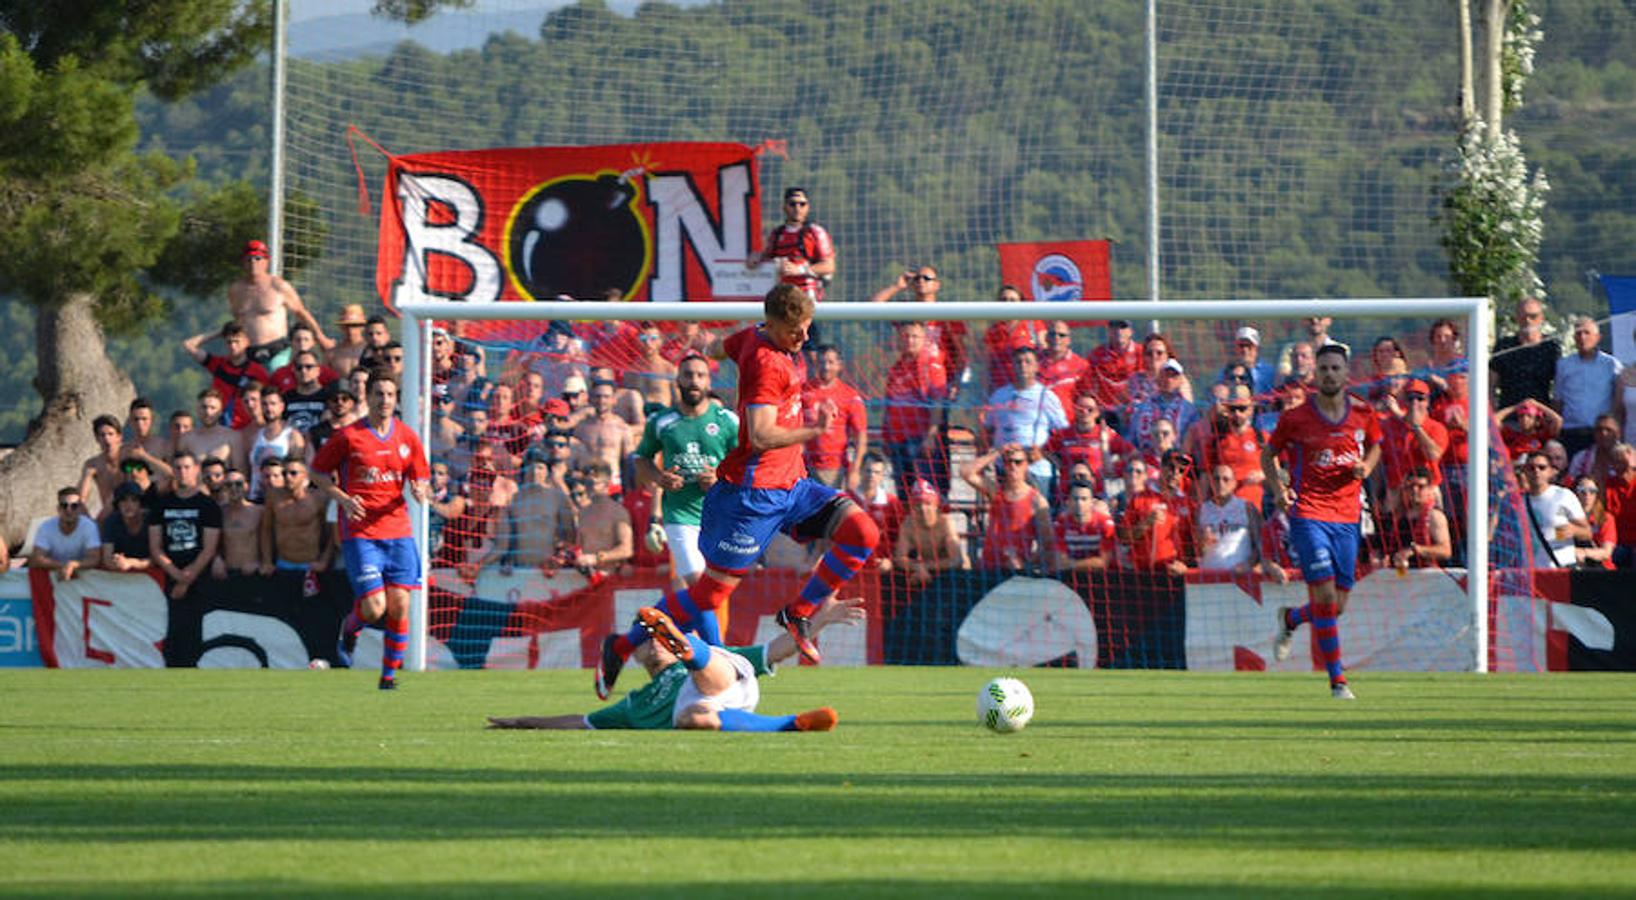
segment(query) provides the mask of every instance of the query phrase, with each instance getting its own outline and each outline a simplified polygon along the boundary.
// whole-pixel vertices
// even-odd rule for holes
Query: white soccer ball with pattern
[[[1016,678],[1001,677],[989,681],[980,692],[977,701],[978,721],[990,730],[1001,733],[1008,733],[1021,730],[1030,722],[1035,710],[1033,697],[1026,685]]]

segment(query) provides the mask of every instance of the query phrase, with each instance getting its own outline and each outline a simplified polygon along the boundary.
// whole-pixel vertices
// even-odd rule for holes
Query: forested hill
[[[792,159],[777,172],[783,182],[810,183],[845,260],[834,293],[851,298],[879,285],[897,265],[931,257],[969,299],[992,291],[994,240],[1101,236],[1115,240],[1115,295],[1145,297],[1142,8],[1140,0],[953,3],[924,0],[815,0],[806,3],[739,1],[681,8],[650,4],[627,18],[593,2],[551,13],[535,33],[498,35],[479,48],[441,56],[409,42],[383,57],[297,64],[306,83],[333,84],[337,97],[317,127],[339,147],[344,126],[354,121],[396,153],[464,147],[687,139],[788,139]],[[1160,2],[1165,296],[1433,295],[1449,291],[1431,216],[1454,136],[1451,112],[1457,93],[1454,4],[1443,0],[1286,0],[1270,10],[1268,31],[1226,38],[1215,52],[1199,42],[1215,28],[1197,17],[1236,6]],[[1595,310],[1586,271],[1636,272],[1636,8],[1624,0],[1533,0],[1546,34],[1524,109],[1511,117],[1527,152],[1551,177],[1543,275],[1558,306]],[[145,145],[195,157],[205,179],[267,181],[268,72],[258,68],[180,104],[144,106]],[[114,352],[161,410],[184,406],[205,379],[176,347],[184,332],[220,322],[226,302],[213,298],[176,298],[176,314],[139,339],[120,339]],[[367,260],[339,253],[315,261],[293,279],[326,321],[341,303],[370,298]],[[32,409],[29,312],[9,303],[0,347],[13,361],[3,395],[23,402],[0,413],[0,439],[17,440]],[[318,199],[339,211],[325,225],[332,238],[360,243],[373,229],[351,206],[350,164],[343,158]],[[1323,136],[1268,143],[1288,123]],[[1263,159],[1230,151],[1271,145]],[[1318,24],[1280,31],[1281,20]]]

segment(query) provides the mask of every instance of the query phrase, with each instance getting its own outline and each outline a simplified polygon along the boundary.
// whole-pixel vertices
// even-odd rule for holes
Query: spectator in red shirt
[[[219,334],[228,351],[226,357],[208,353],[202,349],[203,342],[212,336],[209,331],[189,337],[182,342],[182,348],[213,375],[213,386],[221,396],[224,404],[223,420],[232,428],[242,427],[252,421],[249,412],[240,401],[240,397],[251,388],[252,383],[265,385],[271,382],[271,376],[261,364],[248,358],[249,340],[244,329],[235,322],[228,322],[220,330]]]
[[[1498,411],[1494,416],[1499,427],[1502,440],[1513,459],[1520,458],[1525,454],[1542,447],[1544,442],[1557,436],[1561,428],[1562,416],[1548,406],[1530,399]]]
[[[966,323],[958,321],[928,323],[924,324],[926,345],[948,374],[948,394],[951,399],[955,397],[967,374]],[[871,298],[871,302],[886,302],[901,292],[908,291],[915,302],[937,303],[941,281],[935,267],[923,265],[906,271],[891,284],[876,292]]]
[[[1130,402],[1129,381],[1143,366],[1144,344],[1138,344],[1132,340],[1131,322],[1124,320],[1112,320],[1108,322],[1106,343],[1092,350],[1086,360],[1086,367],[1076,388],[1077,394],[1092,393],[1098,400],[1099,404],[1111,414]]]
[[[1081,481],[1072,483],[1069,489],[1066,507],[1057,517],[1054,524],[1056,564],[1058,570],[1086,571],[1108,568],[1113,560],[1116,547],[1116,526],[1105,505],[1096,499],[1090,483]]]
[[[1606,507],[1602,489],[1593,478],[1584,475],[1575,482],[1573,490],[1586,514],[1591,530],[1590,538],[1575,539],[1575,560],[1581,565],[1595,568],[1616,569],[1613,558],[1618,549],[1617,523]]]
[[[925,477],[935,485],[947,483],[946,463],[939,457],[942,452],[940,434],[944,404],[948,397],[948,382],[945,368],[927,346],[925,325],[918,322],[905,322],[897,325],[898,358],[889,371],[884,389],[886,406],[883,435],[900,493],[905,493],[916,478]]]
[[[1214,471],[1215,465],[1228,465],[1232,470],[1236,483],[1235,494],[1243,499],[1258,512],[1262,507],[1264,473],[1260,464],[1262,440],[1253,426],[1254,406],[1250,388],[1247,384],[1235,384],[1228,388],[1226,399],[1218,406],[1219,416],[1209,430],[1199,454],[1201,471]]]
[[[1045,498],[1028,480],[1029,456],[1024,448],[1016,444],[1006,444],[967,462],[959,473],[988,503],[988,522],[980,558],[984,567],[993,569],[1020,570],[1042,566],[1049,560],[1053,546],[1049,507]],[[1003,473],[997,480],[993,473],[995,458],[1004,458]]]
[[[318,352],[318,343],[311,327],[302,322],[290,326],[289,335],[290,348],[288,355],[289,362],[270,373],[270,381],[282,394],[294,390],[299,380],[295,367],[295,359],[300,353],[310,352],[317,356]],[[317,374],[317,381],[322,386],[331,385],[339,379],[339,374],[328,366],[320,364]]]
[[[1046,324],[1040,321],[1017,318],[1012,320],[996,321],[989,325],[984,336],[987,354],[988,383],[990,392],[1013,380],[1012,352],[1021,347],[1039,347],[1047,328]],[[1022,303],[1023,299],[1019,289],[1008,284],[1000,288],[996,297],[997,302]]]
[[[900,525],[904,517],[903,502],[889,490],[886,474],[886,461],[879,453],[871,451],[864,455],[858,484],[848,492],[854,501],[873,517],[881,534],[869,564],[886,572],[892,568],[892,549],[898,537]]]
[[[832,402],[837,412],[828,431],[812,439],[805,446],[805,462],[811,477],[828,486],[844,489],[855,488],[859,482],[864,455],[868,450],[868,425],[865,404],[858,390],[840,378],[843,367],[840,351],[834,345],[821,345],[816,349],[817,377],[802,386],[802,407],[815,411],[824,400]]]
[[[1177,575],[1185,573],[1187,565],[1183,556],[1186,541],[1191,529],[1191,509],[1182,486],[1182,480],[1191,468],[1191,459],[1179,451],[1171,450],[1165,454],[1160,470],[1160,479],[1157,485],[1149,485],[1130,498],[1120,524],[1120,536],[1129,548],[1131,565],[1138,570],[1167,572]]]
[[[755,267],[773,259],[778,259],[776,274],[781,282],[794,285],[807,293],[817,302],[824,299],[824,285],[834,274],[836,267],[835,251],[830,236],[822,226],[809,220],[810,204],[808,193],[804,187],[789,187],[783,193],[784,221],[772,230],[762,251],[746,260],[746,266]]]
[[[1057,472],[1068,473],[1076,463],[1085,462],[1095,474],[1093,488],[1096,495],[1106,496],[1105,475],[1119,471],[1124,459],[1135,453],[1137,449],[1101,420],[1101,409],[1095,394],[1083,393],[1076,398],[1072,407],[1072,424],[1067,428],[1053,432],[1044,451],[1054,458]]]
[[[1603,484],[1603,503],[1615,524],[1616,547],[1612,556],[1613,564],[1620,568],[1636,568],[1636,449],[1627,443],[1618,443],[1615,448],[1619,457],[1613,473]]]
[[[1394,511],[1400,508],[1401,483],[1410,472],[1423,467],[1427,470],[1433,486],[1440,486],[1442,482],[1440,461],[1449,444],[1447,429],[1429,416],[1430,391],[1425,382],[1413,378],[1404,385],[1402,402],[1389,393],[1384,399],[1388,412],[1381,417],[1382,439],[1381,460],[1387,487],[1387,511]]]
[[[1080,383],[1088,370],[1088,362],[1072,350],[1072,330],[1068,322],[1050,322],[1044,333],[1044,344],[1038,356],[1038,380],[1055,393],[1065,409],[1071,408],[1075,396],[1082,391]]]

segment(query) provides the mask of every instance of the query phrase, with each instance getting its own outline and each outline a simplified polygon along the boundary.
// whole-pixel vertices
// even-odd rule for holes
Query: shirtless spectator
[[[829,431],[808,441],[804,449],[805,462],[811,477],[825,485],[841,489],[851,489],[858,484],[864,455],[868,450],[868,428],[867,413],[861,392],[841,379],[843,364],[839,349],[831,345],[821,345],[815,350],[818,361],[816,377],[802,386],[802,408],[815,410],[825,401],[832,402],[837,410]]]
[[[333,561],[336,549],[326,517],[329,500],[323,493],[313,489],[305,462],[302,458],[292,457],[283,461],[284,488],[276,493],[270,493],[258,536],[261,556],[261,574],[270,575],[276,571],[321,572],[327,570]]]
[[[602,462],[610,471],[610,496],[617,497],[622,492],[620,472],[625,460],[635,451],[635,439],[629,426],[614,410],[615,386],[608,382],[598,382],[593,386],[591,394],[592,416],[581,422],[574,431],[583,448],[583,456],[576,460],[577,467],[585,468],[594,462]]]
[[[484,442],[472,447],[467,473],[468,477],[472,472],[491,472],[493,477],[488,479],[490,493],[489,500],[497,508],[505,508],[513,501],[519,489],[517,482],[499,468],[496,461],[496,447],[491,443]]]
[[[228,287],[230,309],[236,323],[242,327],[249,340],[249,357],[258,363],[270,367],[276,357],[288,348],[289,316],[294,316],[313,330],[316,336],[321,333],[317,323],[292,286],[282,278],[269,272],[269,250],[262,241],[252,240],[246,245],[241,258],[245,275]]]
[[[524,370],[518,376],[515,389],[516,395],[512,411],[513,418],[530,426],[542,424],[544,420],[543,405],[545,401],[545,380],[538,372]],[[434,380],[434,392],[440,386]]]
[[[214,457],[208,457],[200,462],[200,486],[203,493],[217,501],[219,507],[225,501],[223,495],[224,487],[228,472],[228,466],[224,460]]]
[[[303,324],[292,325],[290,332],[290,346],[287,363],[270,373],[271,384],[286,393],[294,390],[300,378],[294,364],[302,353],[310,353],[319,365],[317,372],[317,382],[322,385],[331,385],[339,380],[340,374],[328,366],[322,364],[321,350],[311,328]]]
[[[261,390],[271,385],[252,385],[240,394],[238,401],[245,414],[242,421],[233,423],[234,430],[239,433],[242,444],[244,435],[260,428],[266,421],[261,402]]]
[[[452,415],[454,400],[449,394],[447,384],[434,384],[432,391],[432,417],[427,442],[427,449],[431,458],[446,459],[453,451],[460,437],[465,434],[465,430]]]
[[[624,378],[625,385],[636,390],[642,395],[644,403],[649,406],[668,407],[675,401],[674,393],[676,365],[662,355],[663,336],[658,326],[651,322],[643,322],[637,336],[639,346],[638,357],[629,363]]]
[[[893,568],[903,572],[912,584],[924,584],[942,571],[971,569],[964,542],[957,532],[952,518],[942,510],[942,497],[930,482],[920,479],[911,487],[909,509],[898,530],[892,557]]]
[[[454,375],[456,368],[454,339],[443,326],[434,326],[431,330],[431,353],[432,383],[439,386],[446,385]]]
[[[504,545],[506,552],[501,564],[501,574],[510,574],[511,568],[534,569],[555,568],[562,549],[573,544],[577,531],[577,511],[567,493],[551,483],[549,462],[543,453],[530,451],[523,461],[523,483],[507,512]]]
[[[574,560],[574,566],[607,575],[614,572],[634,556],[633,529],[628,511],[610,496],[611,467],[603,459],[595,459],[588,466],[590,504],[579,513],[579,552]]]
[[[643,394],[636,389],[619,384],[620,378],[613,367],[596,367],[591,370],[591,383],[606,382],[615,384],[615,410],[619,416],[639,432],[645,425],[647,417],[647,403]],[[577,425],[578,421],[571,423]]]
[[[213,458],[228,462],[234,468],[244,472],[243,451],[236,431],[222,422],[223,399],[215,388],[208,388],[198,394],[197,407],[198,417],[196,426],[178,437],[176,449],[189,451],[196,460],[204,461]]]
[[[1304,331],[1296,339],[1281,348],[1276,363],[1276,368],[1281,381],[1293,375],[1305,375],[1302,382],[1310,384],[1312,374],[1315,374],[1315,357],[1310,370],[1303,370],[1301,363],[1297,358],[1299,346],[1305,344],[1309,353],[1315,354],[1316,349],[1334,341],[1328,332],[1334,320],[1327,316],[1306,317],[1302,322]]]
[[[127,421],[128,433],[124,436],[122,453],[126,460],[141,460],[146,466],[161,490],[167,488],[171,475],[168,459],[175,450],[170,437],[163,431],[155,431],[156,415],[150,401],[144,397],[138,397],[130,403]]]
[[[192,414],[184,410],[178,410],[172,412],[169,418],[167,433],[169,452],[167,459],[171,458],[181,447],[182,438],[193,430],[195,422]]]
[[[183,349],[213,375],[212,385],[222,405],[224,420],[231,428],[239,427],[251,421],[250,415],[237,401],[242,394],[251,389],[253,384],[265,384],[270,382],[270,375],[262,365],[247,356],[248,340],[244,329],[234,322],[229,322],[220,329],[220,336],[227,348],[227,356],[221,356],[208,353],[202,349],[203,342],[214,335],[209,331],[186,338],[182,343]]]
[[[106,570],[118,572],[142,571],[148,569],[150,551],[142,489],[131,482],[122,482],[113,491],[113,513],[103,520],[99,529],[102,542],[100,567]]]
[[[481,568],[500,556],[502,547],[499,541],[500,519],[504,511],[493,503],[493,488],[497,476],[492,468],[474,468],[465,476],[460,514],[448,520],[443,532],[442,543],[432,565],[440,567],[453,567],[463,581],[474,582]]]
[[[242,473],[232,472],[225,477],[218,492],[213,495],[221,509],[222,523],[219,555],[212,561],[211,572],[213,578],[221,580],[231,575],[255,575],[260,573],[263,563],[260,534],[265,508],[248,500],[248,482]]]
[[[924,324],[926,348],[947,373],[949,385],[948,391],[951,399],[958,395],[961,385],[967,380],[967,351],[965,345],[968,333],[966,323],[958,321],[930,322]],[[912,301],[928,303],[938,303],[941,281],[936,268],[923,264],[905,271],[891,284],[877,291],[871,298],[871,302],[886,302],[898,294],[907,291]]]
[[[341,340],[327,347],[328,366],[344,379],[356,367],[367,344],[364,337],[367,320],[360,304],[347,304],[335,322],[341,333]]]
[[[270,500],[286,489],[286,482],[283,462],[281,458],[268,457],[262,460],[257,471],[263,487],[264,500]]]
[[[95,521],[101,522],[113,514],[113,491],[121,480],[120,464],[123,457],[123,434],[117,419],[113,416],[104,414],[96,417],[91,425],[100,451],[85,461],[78,487],[80,495],[85,498],[97,497],[99,511]]]

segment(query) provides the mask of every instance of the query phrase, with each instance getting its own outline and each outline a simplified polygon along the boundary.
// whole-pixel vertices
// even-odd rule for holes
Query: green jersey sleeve
[[[661,444],[657,433],[656,422],[659,416],[663,414],[662,411],[649,416],[646,420],[641,438],[636,449],[636,455],[652,461],[661,449]]]
[[[652,681],[613,704],[591,713],[585,719],[593,729],[608,730],[623,729],[646,730],[664,730],[672,727],[676,701],[689,676],[684,665],[678,662],[661,671]]]

